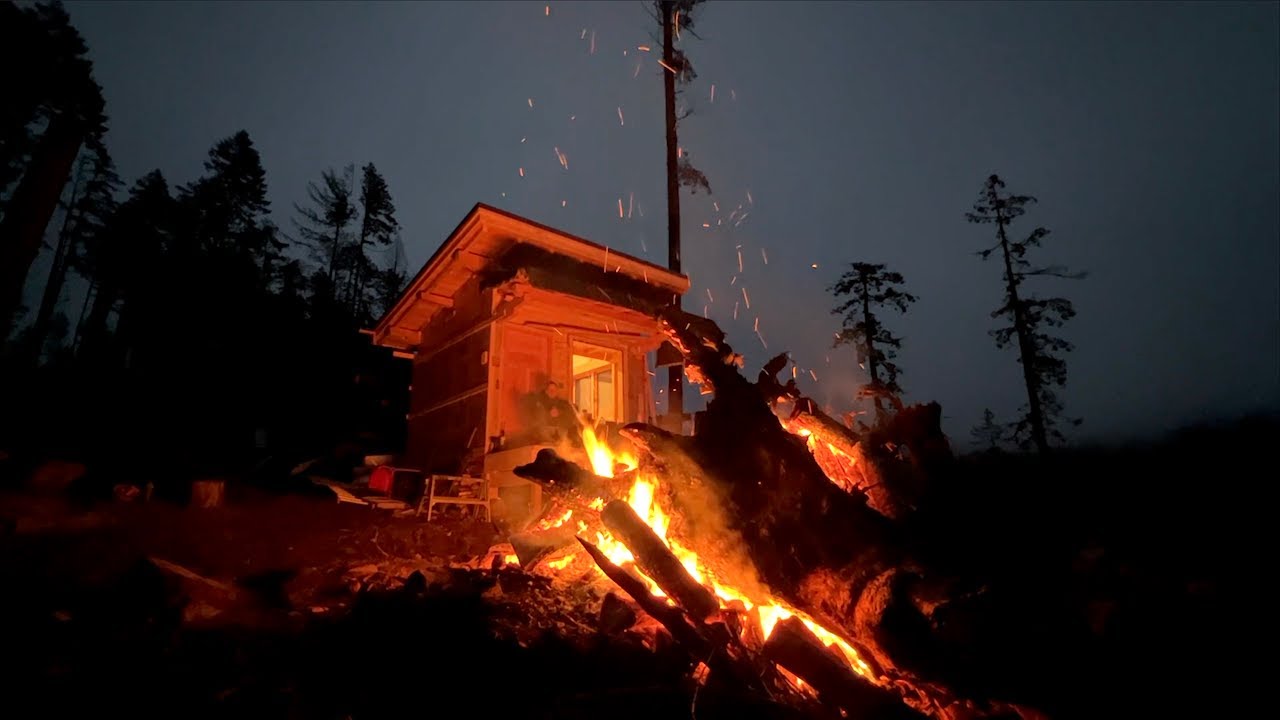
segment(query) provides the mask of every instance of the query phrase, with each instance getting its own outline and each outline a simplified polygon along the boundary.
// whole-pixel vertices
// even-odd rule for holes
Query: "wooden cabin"
[[[689,290],[689,279],[662,267],[481,203],[474,207],[407,286],[402,296],[372,330],[373,342],[413,361],[404,463],[431,473],[486,474],[496,513],[517,520],[540,511],[540,494],[534,484],[516,478],[510,469],[530,461],[539,449],[552,445],[534,408],[551,381],[562,398],[595,420],[616,424],[655,419],[649,355],[665,340],[653,312]]]

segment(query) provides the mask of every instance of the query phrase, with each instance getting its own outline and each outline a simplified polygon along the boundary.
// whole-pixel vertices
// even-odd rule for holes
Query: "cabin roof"
[[[477,203],[407,285],[401,296],[372,329],[373,342],[378,345],[404,350],[415,345],[418,331],[437,311],[452,306],[453,295],[473,275],[490,266],[513,246],[524,243],[589,264],[598,264],[667,292],[683,295],[690,287],[689,278],[649,262],[482,203]]]

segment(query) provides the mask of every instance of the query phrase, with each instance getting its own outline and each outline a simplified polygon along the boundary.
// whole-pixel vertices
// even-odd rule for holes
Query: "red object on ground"
[[[377,466],[373,471],[370,477],[369,486],[370,490],[381,492],[389,495],[392,489],[395,470],[388,466]]]

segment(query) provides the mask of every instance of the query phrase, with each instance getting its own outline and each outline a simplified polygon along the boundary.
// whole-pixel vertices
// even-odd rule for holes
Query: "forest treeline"
[[[364,440],[366,445],[394,444],[404,409],[404,364],[377,350],[361,334],[399,294],[407,273],[391,189],[374,164],[325,171],[308,189],[308,203],[290,209],[289,228],[274,223],[267,174],[249,132],[242,129],[214,142],[197,180],[173,184],[159,168],[137,178],[119,178],[108,149],[108,108],[94,79],[86,45],[60,3],[0,5],[0,60],[25,71],[0,78],[0,312],[0,447],[78,454],[117,467],[160,461],[207,473],[274,451],[298,456],[348,440]],[[188,177],[196,168],[173,168]]]

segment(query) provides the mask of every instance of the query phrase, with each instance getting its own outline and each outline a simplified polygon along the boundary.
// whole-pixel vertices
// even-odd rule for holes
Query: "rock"
[[[142,491],[138,486],[124,483],[114,485],[113,494],[116,500],[120,502],[131,502],[137,499],[140,495]]]
[[[630,604],[612,592],[604,596],[598,620],[598,630],[607,635],[612,635],[626,630],[634,626],[637,620],[637,614]]]
[[[426,592],[427,584],[425,576],[421,571],[415,570],[409,575],[404,584],[404,588],[405,592],[418,593]]]
[[[349,575],[361,578],[366,578],[379,572],[379,565],[371,563],[348,568],[347,573]]]
[[[198,601],[188,603],[183,609],[182,616],[182,624],[189,624],[198,623],[210,620],[222,613],[222,609],[206,602]]]
[[[36,467],[29,477],[27,484],[29,489],[44,493],[58,493],[66,491],[70,485],[85,475],[87,469],[84,464],[59,460],[48,460]]]

